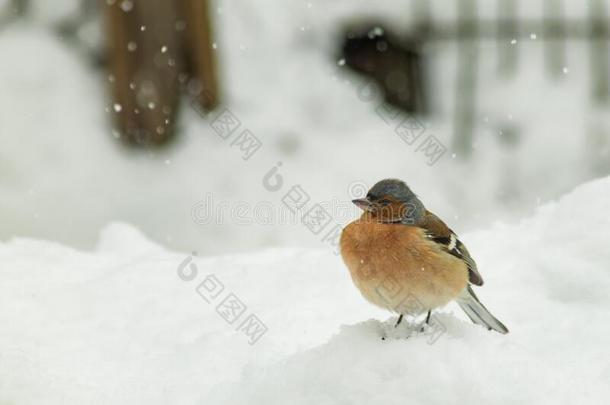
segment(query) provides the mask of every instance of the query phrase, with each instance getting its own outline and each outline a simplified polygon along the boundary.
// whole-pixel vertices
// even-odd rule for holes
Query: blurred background
[[[310,207],[324,207],[330,229],[353,220],[359,214],[349,203],[382,177],[397,177],[406,181],[430,208],[459,232],[486,227],[496,222],[517,221],[586,180],[610,175],[610,40],[609,0],[474,1],[376,0],[301,1],[259,0],[222,1],[192,0],[0,0],[0,240],[22,237],[47,239],[82,249],[94,249],[102,229],[112,222],[131,223],[154,241],[171,249],[212,254],[291,245],[322,247],[329,244],[326,234],[302,223]]]

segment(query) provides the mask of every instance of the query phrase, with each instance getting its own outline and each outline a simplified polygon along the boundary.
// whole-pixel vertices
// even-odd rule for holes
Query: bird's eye
[[[391,201],[387,199],[383,199],[379,201],[380,204],[384,206],[390,205]]]

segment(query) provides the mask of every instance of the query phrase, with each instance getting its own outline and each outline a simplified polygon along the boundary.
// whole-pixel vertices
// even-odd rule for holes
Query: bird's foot
[[[379,332],[382,341],[391,340],[398,340],[407,339],[413,335],[417,330],[418,325],[413,325],[406,319],[399,315],[398,321],[394,321],[395,318],[388,319],[386,322],[380,323]]]

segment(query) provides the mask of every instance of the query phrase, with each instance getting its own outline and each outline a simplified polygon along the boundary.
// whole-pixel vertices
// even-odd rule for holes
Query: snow
[[[278,248],[248,254],[202,257],[171,251],[151,241],[131,225],[115,224],[105,227],[93,252],[84,252],[52,242],[19,238],[0,244],[1,281],[0,290],[0,404],[85,403],[98,404],[169,403],[218,404],[323,404],[559,403],[582,404],[604,403],[610,394],[610,361],[607,355],[610,277],[608,241],[610,237],[610,177],[583,184],[557,201],[540,207],[532,217],[513,224],[501,224],[461,235],[483,274],[485,285],[476,291],[482,301],[512,331],[507,336],[489,332],[470,323],[453,304],[435,314],[446,330],[435,339],[421,333],[404,340],[399,332],[383,341],[380,336],[396,318],[367,304],[355,289],[340,259],[327,250]],[[247,307],[241,317],[230,326],[214,308],[232,293]],[[250,314],[256,315],[268,329],[253,345],[238,325]],[[212,276],[225,287],[215,298],[196,292]]]

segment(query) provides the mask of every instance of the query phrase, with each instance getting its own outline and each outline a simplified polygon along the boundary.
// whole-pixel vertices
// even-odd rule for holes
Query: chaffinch
[[[399,317],[396,326],[400,323],[404,315],[418,315],[427,312],[426,324],[430,319],[431,310],[455,300],[473,322],[503,334],[508,333],[506,326],[492,315],[478,299],[470,286],[483,286],[483,281],[475,263],[466,248],[453,231],[435,215],[427,210],[419,199],[404,182],[394,179],[385,179],[374,185],[365,197],[352,202],[365,211],[361,217],[344,228],[340,240],[341,255],[351,274],[353,281],[364,297],[373,304],[397,313]]]

